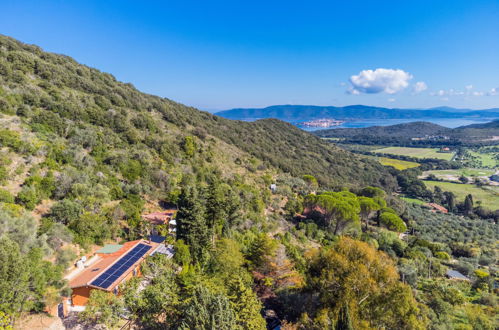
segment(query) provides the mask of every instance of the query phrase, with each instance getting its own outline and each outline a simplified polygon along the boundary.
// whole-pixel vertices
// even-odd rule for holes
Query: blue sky
[[[40,46],[48,51],[66,54],[85,64],[113,74],[120,80],[132,83],[142,91],[162,96],[203,109],[211,110],[238,107],[258,107],[276,104],[302,104],[335,105],[363,104],[392,107],[420,107],[451,106],[469,108],[499,107],[499,1],[424,1],[132,1],[22,1],[2,0],[0,15],[0,33]]]

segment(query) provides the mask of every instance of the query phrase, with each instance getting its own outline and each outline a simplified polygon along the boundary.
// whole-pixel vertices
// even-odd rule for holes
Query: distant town
[[[320,119],[308,121],[302,123],[299,125],[306,127],[321,127],[325,128],[342,125],[345,121],[323,118],[324,119]]]

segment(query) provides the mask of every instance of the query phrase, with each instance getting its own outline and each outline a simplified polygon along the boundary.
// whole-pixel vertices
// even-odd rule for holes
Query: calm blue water
[[[417,121],[424,121],[429,122],[450,128],[454,128],[467,125],[480,123],[484,123],[489,122],[498,118],[483,119],[483,118],[474,120],[474,119],[446,118],[429,118],[425,119],[382,119],[368,120],[348,121],[343,124],[339,126],[331,127],[332,128],[358,128],[376,126],[386,126]],[[308,131],[313,131],[325,128],[305,127],[299,126],[300,122],[291,122],[296,125],[302,129]]]

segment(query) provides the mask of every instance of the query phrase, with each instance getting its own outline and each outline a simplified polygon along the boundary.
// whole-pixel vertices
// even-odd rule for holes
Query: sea
[[[375,126],[386,126],[419,121],[429,122],[450,128],[454,128],[474,124],[480,124],[499,119],[497,118],[482,118],[478,119],[462,118],[427,118],[423,119],[380,119],[358,120],[347,121],[341,125],[327,128],[321,127],[306,127],[299,125],[305,121],[290,122],[293,124],[306,131],[314,131],[324,129],[347,128],[359,128]]]

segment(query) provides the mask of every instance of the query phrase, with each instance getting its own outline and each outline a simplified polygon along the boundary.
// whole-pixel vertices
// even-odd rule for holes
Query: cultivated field
[[[434,181],[423,181],[428,188],[433,190],[435,186],[439,186],[443,190],[452,192],[456,195],[459,202],[463,201],[466,195],[472,194],[476,206],[476,201],[481,201],[483,206],[489,209],[494,210],[499,209],[499,187],[489,186],[485,186],[482,188],[469,184],[463,184],[446,182]]]
[[[483,169],[461,168],[463,169],[447,170],[432,170],[423,172],[423,177],[426,177],[432,174],[436,176],[437,178],[445,180],[454,181],[458,181],[460,176],[464,176],[469,178],[478,177],[488,177],[494,174],[496,171],[489,169]]]
[[[419,205],[423,205],[427,203],[423,201],[418,199],[406,197],[399,197],[403,200],[409,203],[417,204]]]
[[[475,157],[481,162],[481,166],[492,168],[497,167],[499,166],[499,161],[493,157],[498,153],[482,153],[469,150],[470,154],[474,157]]]
[[[415,162],[406,161],[395,159],[383,157],[379,157],[378,160],[381,164],[387,166],[391,166],[398,170],[403,170],[420,166],[420,164]]]
[[[417,158],[422,158],[420,159],[427,158],[436,159],[451,160],[454,154],[455,153],[440,153],[438,148],[422,148],[400,147],[387,147],[385,148],[373,150],[373,152],[380,153],[399,155],[407,156]]]

